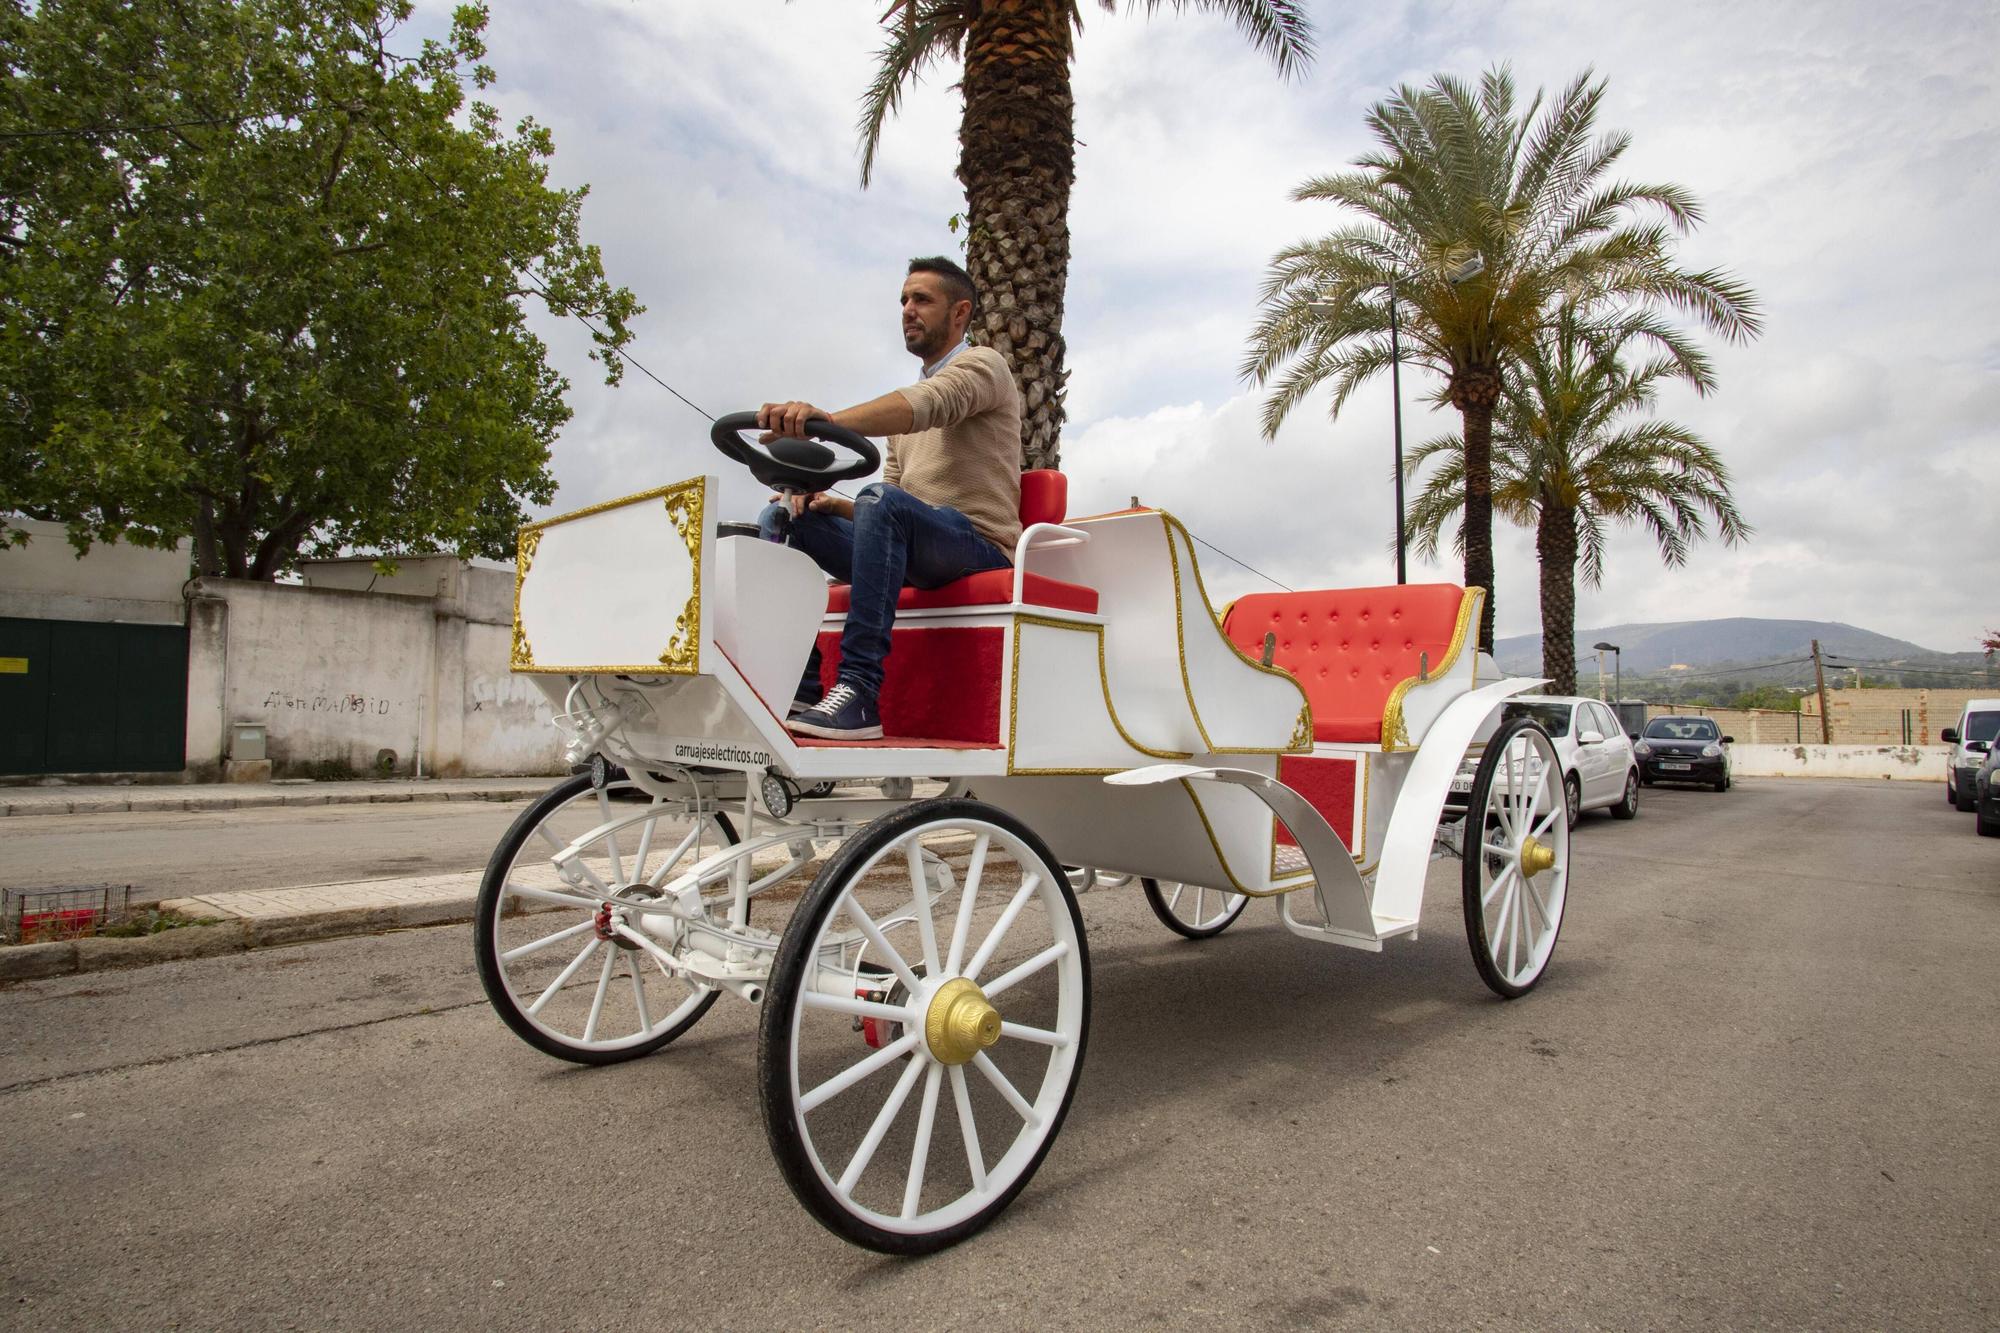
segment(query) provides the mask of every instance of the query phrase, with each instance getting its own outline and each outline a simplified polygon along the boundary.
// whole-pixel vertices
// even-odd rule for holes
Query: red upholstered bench
[[[1022,473],[1020,515],[1023,539],[1014,553],[1016,567],[984,571],[933,589],[904,588],[898,598],[898,611],[1009,604],[1014,601],[1086,614],[1096,614],[1100,602],[1096,589],[1017,570],[1039,535],[1031,530],[1038,524],[1060,524],[1066,515],[1067,477],[1056,470],[1037,470]],[[829,591],[828,614],[844,614],[851,608],[851,586],[837,583]]]
[[[1247,595],[1231,604],[1223,631],[1243,653],[1260,660],[1267,632],[1276,636],[1274,663],[1297,678],[1311,704],[1315,741],[1381,744],[1384,709],[1398,684],[1418,675],[1425,654],[1433,674],[1442,669],[1456,630],[1466,590],[1454,584],[1427,584]]]

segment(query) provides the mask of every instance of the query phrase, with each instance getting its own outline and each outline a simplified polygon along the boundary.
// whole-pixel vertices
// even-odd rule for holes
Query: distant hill
[[[1866,662],[1972,666],[1981,660],[1978,654],[1941,652],[1843,623],[1752,618],[1727,618],[1684,622],[1618,625],[1577,631],[1576,654],[1579,659],[1595,656],[1591,645],[1602,640],[1620,645],[1625,676],[1656,673],[1680,664],[1694,670],[1772,662],[1808,655],[1812,640],[1819,639],[1826,654]],[[1504,670],[1539,673],[1542,657],[1541,634],[1498,639],[1495,656]]]

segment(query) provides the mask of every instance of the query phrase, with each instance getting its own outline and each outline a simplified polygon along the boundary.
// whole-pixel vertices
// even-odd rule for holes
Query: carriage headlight
[[[1636,743],[1634,747],[1634,751],[1635,755],[1642,758],[1652,755],[1652,747],[1646,742],[1642,740]]]
[[[1723,752],[1722,747],[1718,744],[1711,743],[1705,746],[1701,752],[1702,756],[1706,758],[1713,758],[1720,757]]]
[[[767,811],[773,818],[784,819],[791,811],[794,799],[792,790],[788,783],[777,773],[767,770],[762,778],[759,789],[760,797]]]

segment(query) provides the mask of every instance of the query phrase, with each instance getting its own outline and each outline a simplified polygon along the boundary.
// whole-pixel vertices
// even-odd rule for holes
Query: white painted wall
[[[191,572],[191,543],[185,539],[172,550],[156,550],[123,543],[96,543],[80,559],[69,544],[62,524],[29,519],[10,519],[31,535],[26,547],[0,547],[0,615],[27,618],[165,624],[183,624],[185,613],[182,590]]]
[[[449,582],[460,595],[441,597],[209,579],[200,580],[191,616],[188,770],[202,778],[219,769],[231,725],[259,721],[267,728],[267,751],[277,776],[371,772],[382,750],[394,751],[396,774],[440,776],[560,772],[559,745],[541,694],[507,669],[511,640],[512,574],[504,570],[462,567]]]
[[[1945,782],[1950,747],[1938,746],[1734,744],[1730,750],[1734,776],[1831,777]]]

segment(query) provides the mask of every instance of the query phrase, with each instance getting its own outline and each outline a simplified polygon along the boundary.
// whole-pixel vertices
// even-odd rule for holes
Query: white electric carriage
[[[799,552],[746,535],[717,537],[716,477],[697,478],[532,525],[520,537],[513,663],[551,698],[570,759],[590,769],[560,783],[515,821],[486,870],[474,932],[485,991],[509,1027],[542,1052],[588,1064],[653,1053],[690,1028],[725,991],[761,1006],[759,1074],[767,1134],[786,1181],[817,1219],[850,1241],[891,1253],[925,1253],[960,1240],[993,1219],[1030,1179],[1060,1129],[1081,1069],[1089,1023],[1089,960],[1076,893],[1136,877],[1164,923],[1192,939],[1219,933],[1256,897],[1275,897],[1284,926],[1303,938],[1370,951],[1416,931],[1428,865],[1440,855],[1460,858],[1467,931],[1479,975],[1502,997],[1523,995],[1544,973],[1563,918],[1569,846],[1561,772],[1551,740],[1526,718],[1489,726],[1505,698],[1542,682],[1479,679],[1474,645],[1482,592],[1437,584],[1245,596],[1219,618],[1206,597],[1190,535],[1170,514],[1145,508],[1067,520],[1060,473],[1026,473],[1015,566],[901,596],[881,701],[883,740],[840,744],[789,735],[782,719],[816,640],[832,679],[848,597]],[[753,417],[718,421],[715,443],[780,490],[813,491],[875,468],[870,442],[816,421],[812,440],[756,445]],[[1443,817],[1462,757],[1477,752],[1466,819]]]

